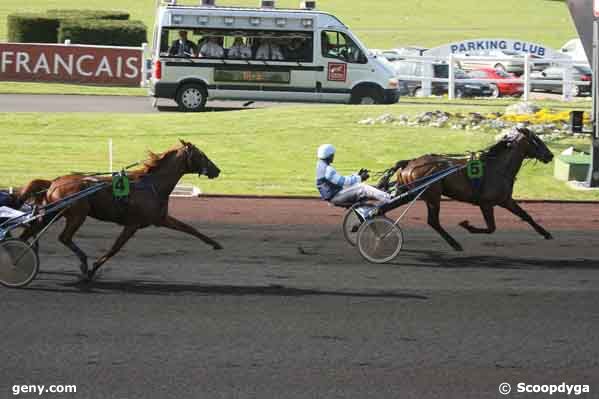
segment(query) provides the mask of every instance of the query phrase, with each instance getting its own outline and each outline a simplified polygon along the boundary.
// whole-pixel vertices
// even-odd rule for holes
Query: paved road
[[[69,95],[35,95],[13,94],[0,94],[0,112],[101,112],[132,113],[177,112],[176,102],[169,100],[161,99],[158,103],[158,109],[152,107],[152,99],[148,97],[122,96],[91,96]],[[222,111],[259,108],[270,106],[288,105],[293,103],[271,103],[257,102],[244,107],[246,103],[237,101],[209,101],[206,108],[210,111]]]
[[[134,113],[177,112],[175,101],[160,99],[158,103],[158,109],[152,107],[152,99],[145,97],[123,96],[90,96],[68,95],[35,95],[13,94],[0,94],[0,112],[99,112]],[[292,106],[298,103],[276,103],[256,102],[246,106],[244,102],[234,101],[209,101],[206,108],[210,111],[227,111],[278,106]],[[560,99],[561,96],[537,93],[532,98],[544,99],[542,98]]]
[[[107,398],[364,398],[465,399],[499,398],[497,387],[502,382],[591,384],[592,399],[599,390],[599,230],[593,224],[598,211],[580,206],[591,215],[583,231],[568,226],[555,209],[526,207],[555,233],[555,241],[546,241],[499,211],[501,233],[491,236],[470,236],[452,227],[448,228],[466,247],[465,253],[454,253],[422,224],[420,206],[407,224],[406,247],[399,260],[387,265],[368,265],[342,239],[337,223],[341,211],[319,204],[320,219],[310,203],[304,204],[310,217],[322,223],[303,223],[295,203],[258,202],[252,212],[249,200],[176,201],[173,212],[223,243],[226,250],[216,252],[178,233],[153,229],[140,232],[118,257],[113,259],[92,286],[78,283],[74,258],[55,242],[57,225],[42,245],[43,273],[25,290],[0,289],[0,397],[10,397],[12,384],[78,384],[77,395],[48,395],[43,397]],[[78,242],[92,257],[105,250],[120,229],[90,221],[82,230]],[[444,214],[464,213],[451,204]],[[512,398],[548,397],[528,394],[508,396]],[[444,220],[448,226],[455,226],[451,217]],[[254,222],[245,214],[255,212]],[[569,220],[576,220],[574,208]]]

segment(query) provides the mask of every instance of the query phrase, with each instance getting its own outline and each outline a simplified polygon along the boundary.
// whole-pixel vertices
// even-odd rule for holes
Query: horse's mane
[[[149,150],[147,152],[147,159],[143,161],[143,165],[141,168],[133,170],[128,174],[138,178],[142,177],[151,173],[160,167],[165,160],[169,158],[173,154],[175,154],[178,150],[182,148],[182,145],[178,145],[171,148],[164,152],[160,153],[155,153]]]
[[[487,149],[482,152],[481,157],[482,158],[492,157],[496,157],[499,155],[508,148],[508,145],[511,140],[509,140],[506,136],[499,141],[491,146]]]

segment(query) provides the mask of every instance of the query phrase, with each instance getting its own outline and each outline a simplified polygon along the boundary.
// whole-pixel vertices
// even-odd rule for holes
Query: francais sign
[[[65,45],[24,44],[17,43],[0,43],[0,81],[56,82],[101,85],[139,86],[142,79],[142,63],[143,57],[141,49],[109,47]]]

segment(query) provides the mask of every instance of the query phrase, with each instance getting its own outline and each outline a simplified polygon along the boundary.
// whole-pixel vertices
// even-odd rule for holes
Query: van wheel
[[[184,112],[199,112],[204,110],[207,99],[207,91],[204,85],[193,83],[183,85],[179,90],[178,89],[176,100],[180,110]]]
[[[370,105],[378,104],[382,104],[384,100],[384,96],[381,91],[375,88],[369,87],[355,89],[350,101],[351,104]]]

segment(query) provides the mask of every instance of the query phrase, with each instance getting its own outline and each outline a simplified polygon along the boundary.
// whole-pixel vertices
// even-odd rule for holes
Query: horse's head
[[[554,156],[550,149],[546,145],[543,140],[530,130],[526,128],[517,128],[517,134],[507,137],[508,147],[518,146],[522,151],[526,158],[536,159],[544,163],[548,163],[552,161]]]
[[[220,169],[209,159],[207,155],[191,143],[180,140],[182,146],[180,150],[185,157],[186,161],[186,168],[185,173],[198,173],[198,176],[206,175],[210,180],[218,177],[220,173]]]

